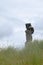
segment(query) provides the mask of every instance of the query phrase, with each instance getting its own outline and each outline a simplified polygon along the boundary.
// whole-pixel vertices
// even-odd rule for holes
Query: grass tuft
[[[13,48],[10,48],[10,47],[6,49],[1,50],[0,53],[0,65],[43,65],[43,41],[37,41],[35,40],[34,42],[26,43],[26,44],[25,48],[21,50],[17,50]]]

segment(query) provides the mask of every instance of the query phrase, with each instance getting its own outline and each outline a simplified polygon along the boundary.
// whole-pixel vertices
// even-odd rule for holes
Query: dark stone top
[[[25,24],[26,26],[27,31],[31,25],[31,23],[27,23]]]

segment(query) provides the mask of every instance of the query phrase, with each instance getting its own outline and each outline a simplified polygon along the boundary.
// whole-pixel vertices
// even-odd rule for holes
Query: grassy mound
[[[13,48],[10,48],[10,47],[1,51],[0,52],[0,65],[43,65],[43,41],[35,41],[33,42],[27,43],[25,48],[21,50],[17,50]]]

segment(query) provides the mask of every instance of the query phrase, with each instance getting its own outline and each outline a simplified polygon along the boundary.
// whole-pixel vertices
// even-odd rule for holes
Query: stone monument
[[[26,43],[32,41],[32,34],[34,33],[34,29],[31,24],[32,23],[26,23],[26,32],[25,30],[26,36]]]

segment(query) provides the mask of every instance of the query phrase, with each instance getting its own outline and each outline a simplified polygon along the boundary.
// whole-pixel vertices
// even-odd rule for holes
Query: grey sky
[[[13,45],[17,46],[21,47],[20,46],[24,45],[25,41],[25,23],[29,22],[32,23],[32,24],[35,29],[34,36],[33,34],[33,39],[43,39],[43,0],[1,0],[0,3],[0,45],[1,47],[5,46],[4,47],[8,45]],[[6,41],[6,45],[5,43]],[[8,42],[7,43],[7,41],[8,41]],[[10,41],[10,42],[9,43],[9,41]],[[12,43],[11,42],[12,40]],[[4,45],[3,44],[4,42]],[[10,43],[11,43],[11,44],[10,44]]]

